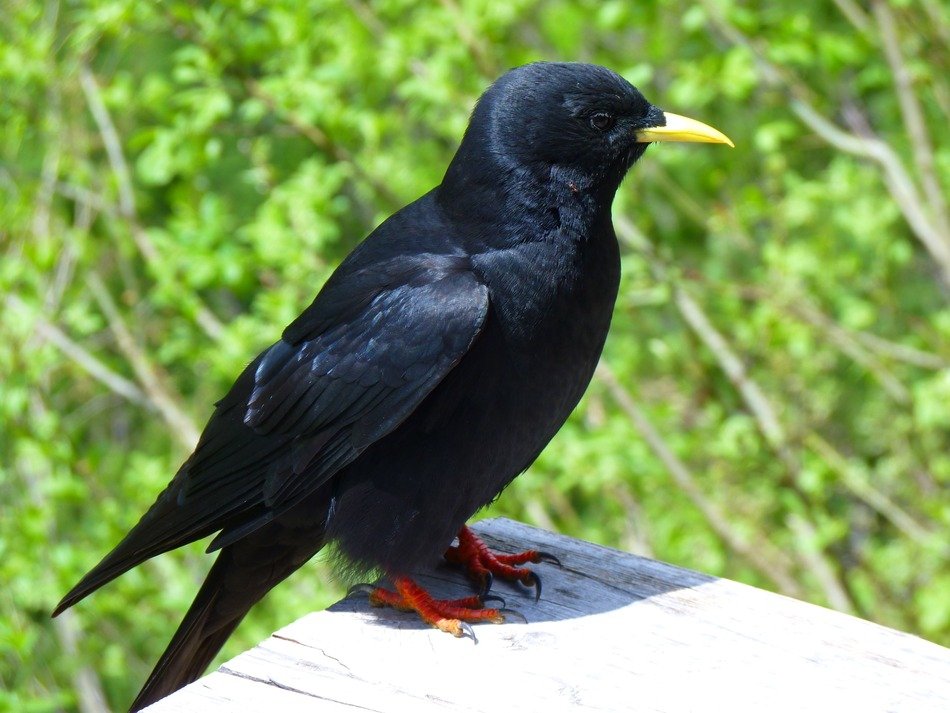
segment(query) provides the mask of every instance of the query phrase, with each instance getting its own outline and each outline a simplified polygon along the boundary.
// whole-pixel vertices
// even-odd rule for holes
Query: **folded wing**
[[[337,271],[308,309],[284,331],[283,338],[265,351],[245,370],[226,397],[220,401],[195,450],[163,494],[124,540],[62,600],[59,611],[149,557],[219,531],[209,550],[229,545],[300,502],[377,440],[394,430],[465,355],[480,331],[488,311],[488,291],[470,272],[466,258],[424,254],[398,257],[367,267]]]

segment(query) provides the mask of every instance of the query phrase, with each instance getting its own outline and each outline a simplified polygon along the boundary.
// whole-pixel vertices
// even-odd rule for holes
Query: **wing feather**
[[[488,292],[459,258],[431,255],[396,258],[360,272],[358,279],[331,281],[306,312],[285,331],[284,337],[253,362],[234,388],[244,387],[242,398],[230,393],[221,403],[228,411],[217,424],[213,416],[180,484],[178,527],[185,531],[196,526],[185,514],[208,518],[224,530],[212,544],[213,550],[234,541],[296,504],[371,445],[397,427],[461,359],[479,333],[488,312]],[[344,298],[353,281],[364,291]],[[334,321],[327,304],[347,318]],[[203,507],[186,507],[199,498]]]

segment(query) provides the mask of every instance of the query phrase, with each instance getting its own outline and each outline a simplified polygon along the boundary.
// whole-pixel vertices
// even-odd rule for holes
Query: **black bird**
[[[536,63],[514,69],[497,80],[478,101],[462,142],[440,185],[387,219],[346,258],[305,311],[284,330],[281,338],[250,363],[215,409],[194,452],[131,532],[62,599],[54,616],[144,560],[217,532],[208,550],[221,550],[187,615],[131,708],[136,711],[199,677],[252,605],[328,543],[334,543],[355,570],[384,570],[397,591],[373,590],[372,602],[410,606],[427,621],[458,636],[469,629],[466,621],[501,621],[503,611],[483,608],[481,596],[453,606],[433,599],[409,578],[440,555],[458,533],[459,541],[445,556],[466,563],[483,582],[493,573],[539,586],[536,576],[519,565],[543,558],[541,553],[494,557],[463,524],[533,462],[582,397],[604,345],[618,288],[620,257],[609,210],[620,182],[651,141],[732,142],[713,128],[657,109],[624,79],[603,67],[581,64]]]

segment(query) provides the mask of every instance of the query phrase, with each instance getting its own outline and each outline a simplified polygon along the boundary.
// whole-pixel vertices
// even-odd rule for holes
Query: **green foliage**
[[[55,601],[131,527],[185,457],[197,429],[243,365],[310,301],[337,262],[382,218],[438,183],[480,91],[507,67],[538,59],[594,61],[616,68],[661,106],[711,122],[734,138],[737,149],[663,145],[651,148],[619,193],[614,212],[624,252],[624,281],[602,372],[577,412],[533,467],[489,511],[792,594],[950,644],[950,572],[947,567],[950,514],[950,230],[945,195],[950,183],[948,9],[938,2],[770,4],[540,0],[443,2],[286,0],[140,3],[131,0],[5,1],[0,39],[0,291],[4,296],[0,337],[0,582],[0,710],[74,710],[80,706],[79,675],[90,673],[115,708],[131,699],[192,598],[209,563],[200,545],[158,558],[104,589],[54,625],[47,616]],[[232,656],[287,622],[332,601],[341,594],[325,564],[315,561],[256,608],[223,653]]]

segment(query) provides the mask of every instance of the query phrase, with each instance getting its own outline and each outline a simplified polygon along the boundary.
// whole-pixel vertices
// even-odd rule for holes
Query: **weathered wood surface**
[[[483,521],[475,527],[492,547],[508,552],[530,547],[558,555],[564,566],[536,565],[545,586],[539,604],[522,590],[497,582],[494,589],[531,622],[476,626],[478,644],[425,627],[412,614],[370,608],[365,597],[355,597],[293,623],[199,681],[148,709],[152,713],[271,711],[463,711],[500,713],[573,709],[647,711],[950,711],[950,650],[924,640],[845,615],[757,589],[546,532],[505,519]],[[419,581],[441,596],[465,596],[470,588],[462,575],[446,567]]]

